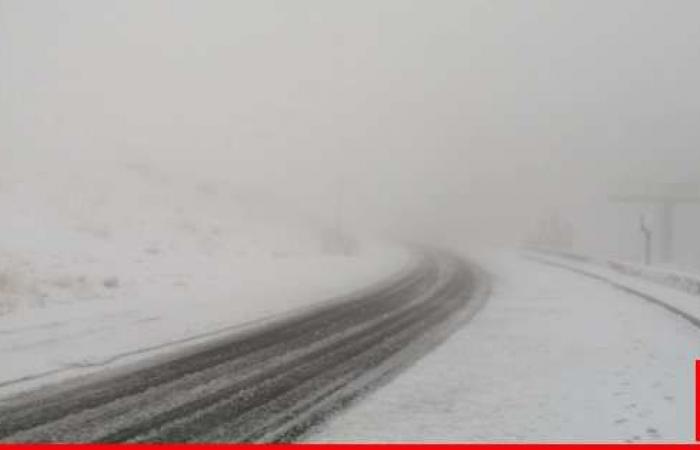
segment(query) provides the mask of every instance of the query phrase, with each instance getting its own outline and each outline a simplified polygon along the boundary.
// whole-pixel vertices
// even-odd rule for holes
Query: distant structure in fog
[[[611,195],[610,199],[615,202],[624,203],[632,203],[655,206],[658,212],[658,231],[653,235],[658,237],[659,258],[660,262],[674,262],[674,210],[677,205],[684,203],[700,203],[700,186],[695,183],[647,183],[638,188],[625,188],[622,192]]]
[[[562,218],[558,213],[554,213],[549,216],[540,220],[535,231],[527,239],[527,244],[538,247],[552,248],[562,250],[569,250],[573,248],[574,234],[573,227],[569,221]]]

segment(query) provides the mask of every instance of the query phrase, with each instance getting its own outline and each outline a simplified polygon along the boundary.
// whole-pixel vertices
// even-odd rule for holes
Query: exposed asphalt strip
[[[700,328],[700,318],[693,315],[666,302],[658,298],[641,291],[617,282],[602,275],[580,268],[563,263],[552,261],[548,259],[529,255],[524,255],[525,258],[542,264],[563,269],[577,273],[584,276],[604,282],[615,288],[643,299],[672,313],[679,316],[689,322],[695,327]]]
[[[6,442],[286,442],[298,439],[333,413],[389,379],[440,342],[479,310],[488,295],[488,278],[477,267],[445,252],[423,251],[419,262],[402,276],[339,301],[241,333],[233,334],[126,370],[88,376],[14,397],[0,405],[0,440]]]

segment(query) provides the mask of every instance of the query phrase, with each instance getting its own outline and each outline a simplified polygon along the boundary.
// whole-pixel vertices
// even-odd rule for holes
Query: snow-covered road
[[[371,388],[434,346],[465,317],[474,314],[482,304],[484,288],[479,270],[448,254],[437,252],[426,252],[417,256],[415,264],[396,276],[350,295],[243,333],[231,333],[176,353],[171,353],[117,373],[105,373],[18,396],[0,406],[0,439],[4,442],[244,442],[292,440],[357,395]]]
[[[691,441],[693,437],[693,362],[700,354],[700,330],[673,314],[630,294],[623,293],[604,283],[558,268],[546,266],[514,255],[504,254],[484,259],[484,264],[494,275],[492,296],[482,312],[443,345],[389,384],[334,418],[315,434],[308,437],[310,441],[607,441]]]

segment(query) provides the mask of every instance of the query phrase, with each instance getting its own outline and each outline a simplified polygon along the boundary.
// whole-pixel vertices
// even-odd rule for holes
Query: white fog
[[[10,363],[0,367],[0,440],[19,441],[267,441],[304,439],[329,441],[585,441],[690,440],[690,366],[698,353],[700,259],[700,1],[689,0],[0,0],[0,337],[0,356]],[[430,292],[459,291],[466,304],[427,330],[407,332],[418,339],[394,344],[400,355],[372,357],[388,367],[335,376],[333,383],[386,385],[342,414],[305,411],[283,426],[262,425],[224,409],[206,431],[193,417],[136,432],[133,424],[94,421],[85,410],[48,411],[34,424],[16,418],[30,394],[52,405],[49,389],[122,371],[157,370],[159,358],[195,357],[192,348],[258,331],[267,343],[280,321],[299,320],[293,329],[314,329],[311,320],[343,299],[356,306],[375,297],[377,312],[348,313],[345,336],[413,303],[434,272],[439,273]],[[469,397],[503,367],[523,335],[545,347],[525,346],[522,357],[567,368],[574,351],[567,344],[581,339],[603,314],[600,336],[584,344],[607,354],[590,358],[589,373],[614,372],[618,365],[649,370],[628,383],[652,384],[665,366],[683,371],[657,402],[643,388],[624,393],[625,399],[580,404],[611,413],[594,426],[552,419],[570,396],[562,368],[550,385],[532,387],[542,422],[526,427],[524,418],[503,412],[517,383],[500,376],[497,394]],[[475,379],[474,385],[451,386],[452,394],[414,389],[462,347],[460,339],[470,342],[455,373]],[[421,409],[411,402],[392,410],[393,400],[411,398],[422,406],[454,397],[454,414],[401,415]],[[335,334],[303,345],[284,334],[284,354],[297,355],[339,338]],[[153,388],[180,394],[184,405],[191,401],[174,377]],[[445,344],[397,377],[379,375],[407,365],[446,339]],[[373,415],[391,417],[409,428],[371,427]],[[251,411],[266,411],[283,400],[262,395]],[[618,417],[631,403],[651,412],[633,419]],[[599,281],[655,298],[656,307]],[[166,410],[154,402],[142,419],[148,424]],[[213,368],[189,361],[214,387]],[[305,404],[330,387],[320,384],[302,396]],[[392,295],[406,303],[397,310],[381,309]],[[466,404],[480,404],[487,413],[480,423]],[[493,338],[503,351],[478,353]],[[560,320],[557,329],[545,330],[549,312]],[[129,391],[116,374],[108,389]],[[278,362],[272,348],[254,361]],[[633,338],[641,354],[629,359]],[[553,304],[527,303],[553,297]],[[600,397],[619,397],[600,389]],[[509,317],[522,307],[524,317]]]

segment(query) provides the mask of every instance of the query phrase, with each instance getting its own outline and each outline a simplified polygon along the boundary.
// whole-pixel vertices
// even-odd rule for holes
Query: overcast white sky
[[[263,0],[199,1],[0,0],[0,149],[5,170],[18,170],[20,161],[57,170],[77,170],[93,160],[139,160],[194,173],[227,178],[241,184],[283,195],[324,196],[342,173],[349,194],[359,206],[396,215],[402,212],[465,209],[480,227],[507,226],[575,198],[606,191],[610,182],[631,177],[681,181],[700,179],[700,0]]]

